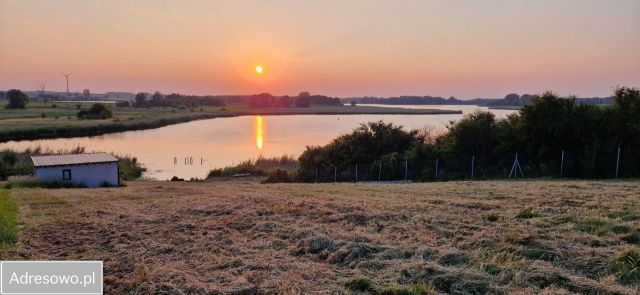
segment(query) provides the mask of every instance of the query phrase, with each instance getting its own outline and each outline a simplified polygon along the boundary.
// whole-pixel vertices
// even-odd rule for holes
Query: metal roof
[[[61,155],[39,156],[32,156],[31,158],[33,163],[35,167],[58,166],[72,165],[81,164],[92,164],[103,163],[116,162],[119,160],[112,155],[108,153],[87,153],[85,154],[75,154]]]

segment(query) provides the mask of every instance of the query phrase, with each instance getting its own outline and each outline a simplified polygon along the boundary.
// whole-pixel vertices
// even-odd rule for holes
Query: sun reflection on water
[[[264,146],[264,132],[263,117],[259,115],[257,116],[256,117],[256,124],[255,122],[256,130],[256,145],[259,151],[262,151]]]

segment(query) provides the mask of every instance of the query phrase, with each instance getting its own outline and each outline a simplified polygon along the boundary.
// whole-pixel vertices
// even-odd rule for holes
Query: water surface
[[[188,122],[149,130],[132,131],[89,137],[49,139],[2,143],[0,146],[21,149],[39,147],[57,150],[83,146],[89,151],[104,151],[122,155],[134,156],[148,168],[144,177],[163,180],[176,176],[184,178],[198,177],[203,179],[211,169],[225,166],[249,159],[254,159],[262,155],[266,157],[287,155],[298,156],[309,145],[324,145],[337,136],[349,132],[361,123],[380,120],[401,125],[411,129],[427,128],[442,131],[449,121],[461,119],[461,114],[442,114],[440,115],[296,115],[274,116],[248,116],[212,119]],[[433,106],[421,105],[419,106],[392,106],[394,107],[460,110],[467,113],[479,108],[484,110],[488,108],[466,105],[444,105]],[[505,110],[490,110],[500,119],[515,111]]]

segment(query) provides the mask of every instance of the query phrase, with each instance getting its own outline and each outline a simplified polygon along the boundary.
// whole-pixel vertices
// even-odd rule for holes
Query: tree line
[[[418,130],[406,130],[402,127],[380,121],[363,124],[351,133],[340,136],[327,145],[308,147],[299,158],[300,168],[297,175],[310,175],[319,169],[343,168],[358,165],[381,163],[404,166],[405,160],[414,163],[412,169],[433,171],[433,160],[440,159],[441,169],[447,169],[447,165],[453,166],[458,158],[468,167],[468,159],[474,157],[483,158],[483,169],[501,171],[513,163],[513,155],[519,152],[523,167],[529,176],[544,175],[558,175],[558,167],[563,156],[563,176],[581,178],[603,178],[612,177],[612,166],[616,160],[618,147],[622,151],[625,161],[625,175],[640,176],[640,91],[636,88],[622,87],[616,89],[612,105],[594,105],[578,103],[575,97],[561,97],[551,92],[547,92],[531,97],[531,103],[504,119],[498,121],[491,112],[477,111],[466,115],[460,120],[449,124],[445,133],[438,135]]]

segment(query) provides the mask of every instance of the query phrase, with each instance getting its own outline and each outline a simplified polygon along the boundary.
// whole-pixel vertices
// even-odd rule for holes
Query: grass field
[[[230,105],[223,107],[214,107],[210,106],[178,109],[169,107],[138,108],[109,106],[113,113],[113,118],[101,120],[81,120],[76,117],[78,103],[83,108],[88,108],[93,103],[85,102],[50,102],[46,105],[41,102],[30,102],[25,110],[7,109],[3,108],[7,101],[0,100],[0,142],[11,140],[65,137],[96,135],[107,133],[154,128],[194,120],[221,117],[251,115],[336,114],[432,114],[455,113],[457,111],[435,110],[419,110],[362,106],[313,106],[309,108],[274,108],[256,109],[243,105]]]
[[[209,294],[218,292],[240,294],[274,293],[283,294],[330,294],[343,293],[366,294],[541,294],[637,294],[640,277],[637,245],[640,241],[640,185],[634,181],[503,181],[396,184],[287,184],[262,185],[253,183],[180,183],[143,181],[129,182],[127,187],[99,189],[13,189],[12,196],[20,205],[18,242],[1,259],[92,259],[105,260],[105,294]]]

